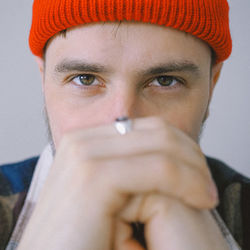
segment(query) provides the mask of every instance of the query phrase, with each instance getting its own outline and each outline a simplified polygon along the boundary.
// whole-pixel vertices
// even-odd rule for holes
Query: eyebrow
[[[193,74],[197,77],[199,77],[201,73],[200,67],[191,61],[190,61],[184,60],[186,61],[174,61],[164,64],[157,65],[156,67],[153,67],[146,70],[142,72],[142,74],[147,75],[156,75],[173,72],[185,72]]]
[[[96,73],[104,73],[108,71],[103,65],[97,64],[86,63],[86,62],[78,60],[63,60],[63,61],[56,65],[54,71],[58,73],[65,73],[75,71],[80,72],[84,72],[86,71]]]
[[[160,64],[156,66],[151,67],[145,70],[140,71],[140,70],[136,71],[137,76],[138,75],[142,75],[146,76],[163,74],[173,72],[186,72],[194,75],[197,77],[199,77],[201,73],[200,67],[198,65],[191,61],[187,60],[182,60],[184,61],[172,61],[164,64]],[[84,61],[80,60],[71,60],[65,59],[55,66],[55,72],[57,73],[80,72],[103,73],[111,73],[112,71],[100,64],[92,63],[88,63]]]

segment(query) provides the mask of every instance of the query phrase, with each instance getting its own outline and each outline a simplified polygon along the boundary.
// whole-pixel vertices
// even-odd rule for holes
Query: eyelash
[[[89,76],[94,77],[94,81],[95,81],[99,78],[98,77],[92,74],[87,74],[88,73],[84,74],[81,74],[70,77],[68,80],[65,81],[68,83],[76,81],[74,80],[82,76]],[[73,83],[75,86],[79,88],[88,90],[89,89],[93,89],[95,87],[100,87],[98,83],[98,85],[92,85],[92,84],[88,86],[88,85],[79,84]]]
[[[185,85],[185,81],[182,79],[181,78],[167,75],[161,75],[163,76],[159,76],[152,79],[149,84],[147,84],[148,86],[152,85],[153,82],[156,81],[158,82],[159,86],[155,86],[158,88],[161,88],[162,90],[162,88],[167,90],[176,88],[180,85]],[[160,85],[160,82],[159,83],[160,78],[166,78],[166,79],[171,81],[171,82],[175,81],[176,82],[172,87],[171,83],[170,85],[163,86],[165,85]]]
[[[162,88],[167,90],[177,88],[177,86],[175,85],[186,85],[186,83],[184,79],[177,77],[169,75],[161,75],[153,78],[148,81],[147,82],[144,86],[152,86],[152,82],[157,81],[161,78],[167,77],[165,78],[171,79],[171,81],[176,81],[176,84],[173,85],[175,86],[166,86],[160,85],[160,84],[158,81],[159,86],[157,86],[155,87],[163,89]],[[87,76],[94,77],[94,83],[97,79],[98,81],[98,77],[92,74],[87,74],[81,74],[73,76],[67,81],[70,82],[71,82],[78,78],[83,76]],[[95,87],[100,87],[100,85],[99,84],[95,85],[91,84],[90,85],[78,84],[75,83],[76,86],[83,89],[92,89]],[[102,85],[101,87],[103,87]]]

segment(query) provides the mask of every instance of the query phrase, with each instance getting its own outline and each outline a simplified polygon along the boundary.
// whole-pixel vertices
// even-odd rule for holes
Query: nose
[[[142,115],[140,111],[140,97],[136,90],[132,88],[126,87],[124,88],[118,88],[114,91],[110,95],[108,99],[109,112],[108,119],[112,120],[113,121],[117,118],[125,116],[131,118],[129,119],[137,118]]]

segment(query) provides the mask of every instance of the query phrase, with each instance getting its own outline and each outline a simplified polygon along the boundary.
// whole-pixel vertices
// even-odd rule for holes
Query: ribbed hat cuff
[[[63,30],[77,25],[95,22],[120,21],[136,21],[150,23],[174,28],[191,34],[205,41],[216,53],[216,61],[221,62],[228,58],[231,53],[232,47],[232,42],[229,27],[229,7],[226,0],[133,0],[34,0],[33,7],[33,17],[29,40],[30,48],[33,54],[42,57],[43,55],[43,49],[47,41],[56,34]]]

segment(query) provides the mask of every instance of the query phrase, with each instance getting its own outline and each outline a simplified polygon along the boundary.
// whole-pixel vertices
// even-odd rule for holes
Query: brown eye
[[[171,86],[177,83],[177,81],[174,77],[168,76],[159,76],[161,77],[157,77],[156,79],[161,86]]]
[[[89,86],[93,84],[95,82],[96,78],[95,76],[88,74],[84,74],[86,75],[80,75],[73,80],[79,85],[82,85]]]

